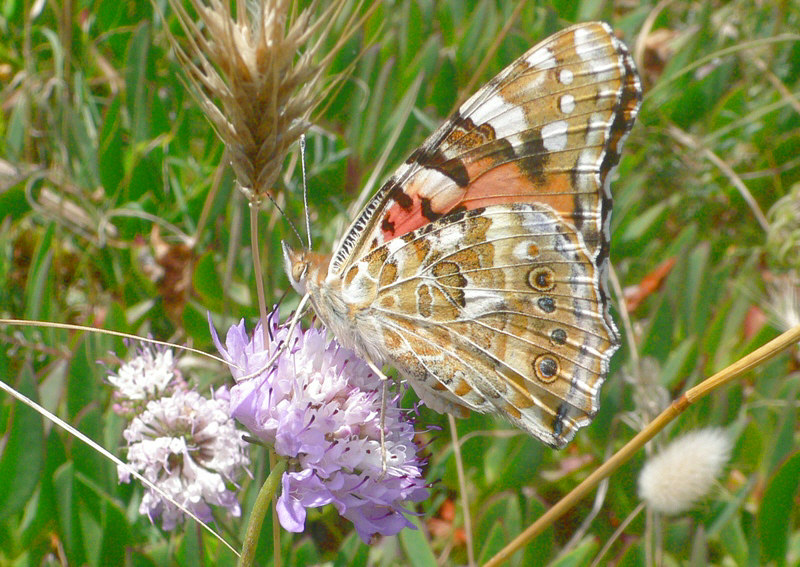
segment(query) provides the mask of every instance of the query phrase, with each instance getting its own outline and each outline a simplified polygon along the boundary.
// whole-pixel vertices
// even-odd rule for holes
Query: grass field
[[[550,449],[502,420],[475,414],[457,423],[462,453],[455,457],[447,417],[423,407],[415,420],[429,460],[424,471],[431,497],[415,506],[417,528],[365,545],[331,505],[309,511],[303,534],[281,533],[279,554],[284,565],[463,565],[469,562],[462,497],[469,501],[475,563],[485,562],[560,499],[687,389],[800,322],[800,2],[639,2],[563,1],[544,2],[399,0],[346,9],[366,17],[324,68],[318,85],[333,86],[314,111],[304,151],[314,248],[327,252],[353,217],[352,204],[379,184],[468,96],[536,42],[573,23],[604,19],[630,48],[642,78],[644,101],[614,178],[611,259],[619,286],[612,286],[612,312],[622,334],[622,347],[613,357],[598,416],[562,451]],[[0,11],[0,318],[80,325],[158,339],[216,354],[206,313],[221,331],[243,318],[252,329],[259,315],[255,279],[263,276],[267,307],[279,302],[285,317],[300,301],[283,272],[280,240],[296,241],[284,217],[268,201],[258,215],[261,273],[254,268],[249,209],[223,144],[192,93],[168,32],[186,47],[185,34],[168,2],[28,2],[5,0]],[[800,351],[796,345],[692,406],[598,489],[511,558],[509,565],[662,565],[779,566],[800,564],[800,407]],[[139,483],[119,484],[115,464],[4,393],[0,404],[0,565],[234,565],[236,556],[191,520],[168,532],[138,513],[144,489]],[[135,354],[136,344],[108,334],[6,323],[0,324],[0,373],[4,381],[122,458],[126,420],[117,413],[108,377]],[[733,444],[730,458],[708,493],[683,513],[667,516],[640,504],[636,481],[646,459],[675,437],[704,427],[724,427]],[[241,480],[242,519],[219,516],[212,528],[239,549],[249,514],[270,466],[264,447],[252,447],[252,477]],[[303,185],[297,144],[293,144],[270,185],[286,217],[303,229]],[[189,352],[179,355],[179,370],[202,394],[232,381],[224,365]],[[273,565],[272,518],[267,514],[256,564]],[[314,59],[333,49],[346,24],[334,20]],[[457,459],[465,472],[459,485]],[[405,407],[417,401],[408,391]]]

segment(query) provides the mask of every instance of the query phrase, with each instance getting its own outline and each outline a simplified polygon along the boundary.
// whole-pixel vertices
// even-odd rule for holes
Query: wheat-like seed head
[[[294,0],[265,0],[256,4],[239,2],[234,16],[229,2],[217,0],[190,0],[197,19],[192,17],[179,0],[169,0],[186,34],[186,40],[181,42],[170,37],[196,98],[226,146],[239,184],[251,201],[258,202],[271,190],[291,145],[309,128],[312,112],[343,76],[325,77],[325,71],[336,53],[360,26],[364,19],[357,16],[362,2],[354,4],[348,0],[333,0],[327,8],[321,9],[317,0],[297,14]],[[333,48],[322,54],[323,44],[339,21],[345,21]]]

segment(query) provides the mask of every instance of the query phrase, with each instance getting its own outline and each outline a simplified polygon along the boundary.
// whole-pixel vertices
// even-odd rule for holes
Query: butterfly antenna
[[[312,250],[312,236],[310,224],[310,217],[308,203],[308,197],[306,173],[305,160],[305,148],[306,142],[305,133],[300,138],[301,166],[303,185],[303,189],[304,211],[306,224],[308,243],[308,250]]]
[[[281,295],[276,302],[276,307],[280,307],[285,298],[288,296],[289,290],[292,288],[290,287],[286,289],[285,289]]]
[[[269,192],[266,193],[271,202],[276,208],[289,225],[292,230],[298,239],[301,243],[304,242],[298,230],[295,225],[277,202]]]

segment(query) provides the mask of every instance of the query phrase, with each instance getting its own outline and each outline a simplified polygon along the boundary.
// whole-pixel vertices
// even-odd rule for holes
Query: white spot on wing
[[[607,38],[600,39],[592,37],[592,33],[587,28],[579,28],[574,31],[575,46],[575,50],[578,55],[588,66],[594,77],[594,82],[603,82],[613,80],[613,72],[619,69],[621,73],[620,62],[618,59],[611,59],[604,51],[609,45],[613,46]]]
[[[581,151],[577,161],[577,168],[585,173],[577,177],[578,192],[590,192],[600,187],[600,168],[605,152],[603,147],[607,141],[611,124],[610,120],[605,120],[600,113],[593,113],[589,118],[586,131],[586,147]]]
[[[434,211],[439,211],[444,210],[446,206],[459,201],[464,194],[464,190],[457,185],[450,177],[434,169],[428,168],[423,168],[415,174],[411,182],[414,187],[419,187],[419,196],[424,198],[431,199],[431,205]]]
[[[400,238],[396,238],[389,240],[386,244],[387,249],[390,255],[396,254],[399,250],[405,246],[405,242]]]
[[[594,43],[591,39],[591,32],[586,28],[582,27],[575,30],[574,35],[574,43],[576,52],[581,59],[586,61],[591,58],[591,54],[594,48]]]
[[[563,69],[559,72],[558,81],[565,85],[570,85],[574,79],[572,71],[568,69]]]
[[[575,99],[573,95],[569,94],[566,94],[559,98],[559,104],[561,112],[565,114],[568,114],[574,111],[575,107]]]
[[[599,88],[597,94],[597,98],[605,98],[615,100],[620,96],[617,91],[613,89],[607,88]]]
[[[504,138],[518,133],[527,128],[527,123],[524,112],[519,106],[509,104],[498,93],[489,98],[469,113],[468,117],[473,121],[476,126],[487,123],[493,128],[496,134],[497,138]],[[464,112],[465,103],[462,107],[461,113]]]
[[[605,219],[603,223],[602,229],[603,239],[606,241],[610,241],[611,237],[611,229],[610,225],[611,219],[611,214],[607,214]],[[610,195],[610,187],[609,189],[609,197]],[[610,179],[610,174],[609,177]]]
[[[551,50],[545,47],[538,49],[529,55],[525,60],[530,66],[540,70],[547,70],[556,67],[556,60]]]
[[[536,208],[530,207],[520,215],[521,224],[527,233],[536,235],[556,233],[556,213],[549,207],[545,205],[537,205]]]
[[[616,166],[608,172],[606,177],[603,183],[602,189],[604,194],[606,198],[612,198],[611,189],[611,180],[613,173],[616,169]]]
[[[522,240],[513,246],[512,253],[513,257],[518,260],[524,262],[529,262],[534,260],[539,255],[531,253],[536,251],[536,243],[530,240]]]
[[[563,150],[567,144],[567,122],[562,120],[550,123],[542,127],[541,134],[544,148],[549,151],[554,152]]]
[[[438,234],[438,242],[437,247],[446,250],[457,250],[462,244],[465,235],[464,226],[463,224],[454,224],[444,227]]]
[[[602,144],[607,139],[607,130],[610,126],[610,121],[604,119],[600,113],[593,113],[588,120],[586,143],[587,146],[593,146]]]
[[[491,290],[478,289],[468,286],[464,288],[465,305],[461,310],[460,318],[465,319],[478,319],[488,313],[503,309],[504,302],[502,296]]]
[[[596,81],[601,82],[610,81],[614,79],[614,71],[621,72],[622,69],[618,61],[610,61],[606,59],[602,60],[595,60],[589,63],[590,69],[596,76]],[[614,97],[618,96],[615,91],[611,91]]]

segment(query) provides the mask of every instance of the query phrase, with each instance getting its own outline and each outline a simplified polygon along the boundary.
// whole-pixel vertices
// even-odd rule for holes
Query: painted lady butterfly
[[[466,101],[386,182],[351,225],[332,256],[284,248],[286,269],[294,289],[309,296],[316,313],[342,343],[377,365],[392,364],[429,407],[464,417],[470,410],[501,415],[551,446],[562,447],[597,413],[599,391],[620,338],[608,310],[607,276],[611,204],[610,171],[618,162],[623,142],[633,124],[641,99],[641,86],[630,54],[605,23],[585,23],[565,29],[532,48]]]

